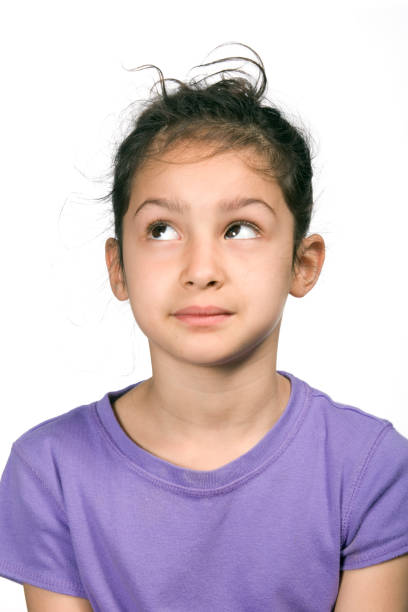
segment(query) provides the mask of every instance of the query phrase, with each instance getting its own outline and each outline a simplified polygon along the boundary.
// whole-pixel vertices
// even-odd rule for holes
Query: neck
[[[143,401],[138,404],[143,405],[145,414],[155,432],[162,437],[181,444],[188,443],[206,445],[210,442],[222,445],[225,441],[249,438],[268,431],[279,418],[285,409],[290,395],[290,381],[276,372],[276,360],[271,357],[271,352],[264,345],[255,357],[239,366],[201,367],[189,368],[172,360],[159,359],[160,368],[152,358],[154,376],[140,386],[139,392],[143,392]],[[151,350],[152,357],[156,353]]]

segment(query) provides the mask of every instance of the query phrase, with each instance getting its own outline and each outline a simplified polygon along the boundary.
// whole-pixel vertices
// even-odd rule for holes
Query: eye
[[[159,220],[150,224],[147,229],[147,234],[151,234],[153,232],[157,235],[153,237],[155,238],[154,239],[160,235],[163,228],[167,226],[167,227],[171,227],[167,222],[160,220]]]
[[[244,220],[239,220],[232,223],[227,230],[227,233],[231,231],[232,228],[235,228],[239,226],[243,226],[250,229],[258,235],[261,234],[259,230],[255,225]],[[239,235],[241,237],[242,232],[239,230],[238,232],[234,231],[235,235]]]
[[[157,238],[161,235],[163,230],[167,227],[171,227],[173,229],[170,224],[163,220],[157,220],[149,225],[147,229],[147,235],[152,233],[154,241],[157,241]],[[254,232],[259,235],[260,231],[255,225],[244,220],[239,220],[232,223],[228,228],[226,233],[230,232],[232,228],[235,228],[241,226],[248,228]],[[234,230],[234,234],[242,238],[242,233],[239,229],[238,231]]]

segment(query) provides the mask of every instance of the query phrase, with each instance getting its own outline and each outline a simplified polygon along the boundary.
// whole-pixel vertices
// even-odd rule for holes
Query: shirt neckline
[[[113,409],[112,402],[145,380],[139,381],[119,390],[107,392],[100,400],[95,403],[95,413],[102,426],[103,432],[123,455],[130,460],[133,466],[137,471],[142,470],[144,476],[171,486],[182,487],[198,494],[228,486],[234,486],[250,477],[255,475],[270,463],[277,460],[298,430],[304,418],[307,401],[310,395],[310,390],[304,381],[285,371],[277,370],[278,373],[288,378],[291,383],[290,397],[284,411],[272,427],[257,444],[244,454],[232,461],[214,470],[204,471],[185,468],[169,462],[154,455],[137,445],[122,428]]]

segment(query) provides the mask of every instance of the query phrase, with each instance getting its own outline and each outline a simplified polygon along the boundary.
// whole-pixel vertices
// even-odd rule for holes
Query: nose
[[[201,238],[194,241],[185,251],[182,256],[183,260],[182,266],[181,279],[183,286],[195,286],[198,288],[204,288],[208,286],[221,286],[224,282],[224,274],[221,263],[221,257],[213,242],[209,239]]]

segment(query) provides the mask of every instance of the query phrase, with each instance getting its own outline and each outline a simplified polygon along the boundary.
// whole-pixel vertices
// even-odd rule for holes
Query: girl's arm
[[[381,563],[358,569],[342,571],[339,590],[334,612],[408,612],[408,554],[406,554]]]
[[[26,600],[28,612],[93,612],[88,600],[83,598],[62,594],[50,591],[25,583],[24,584],[24,592]]]

